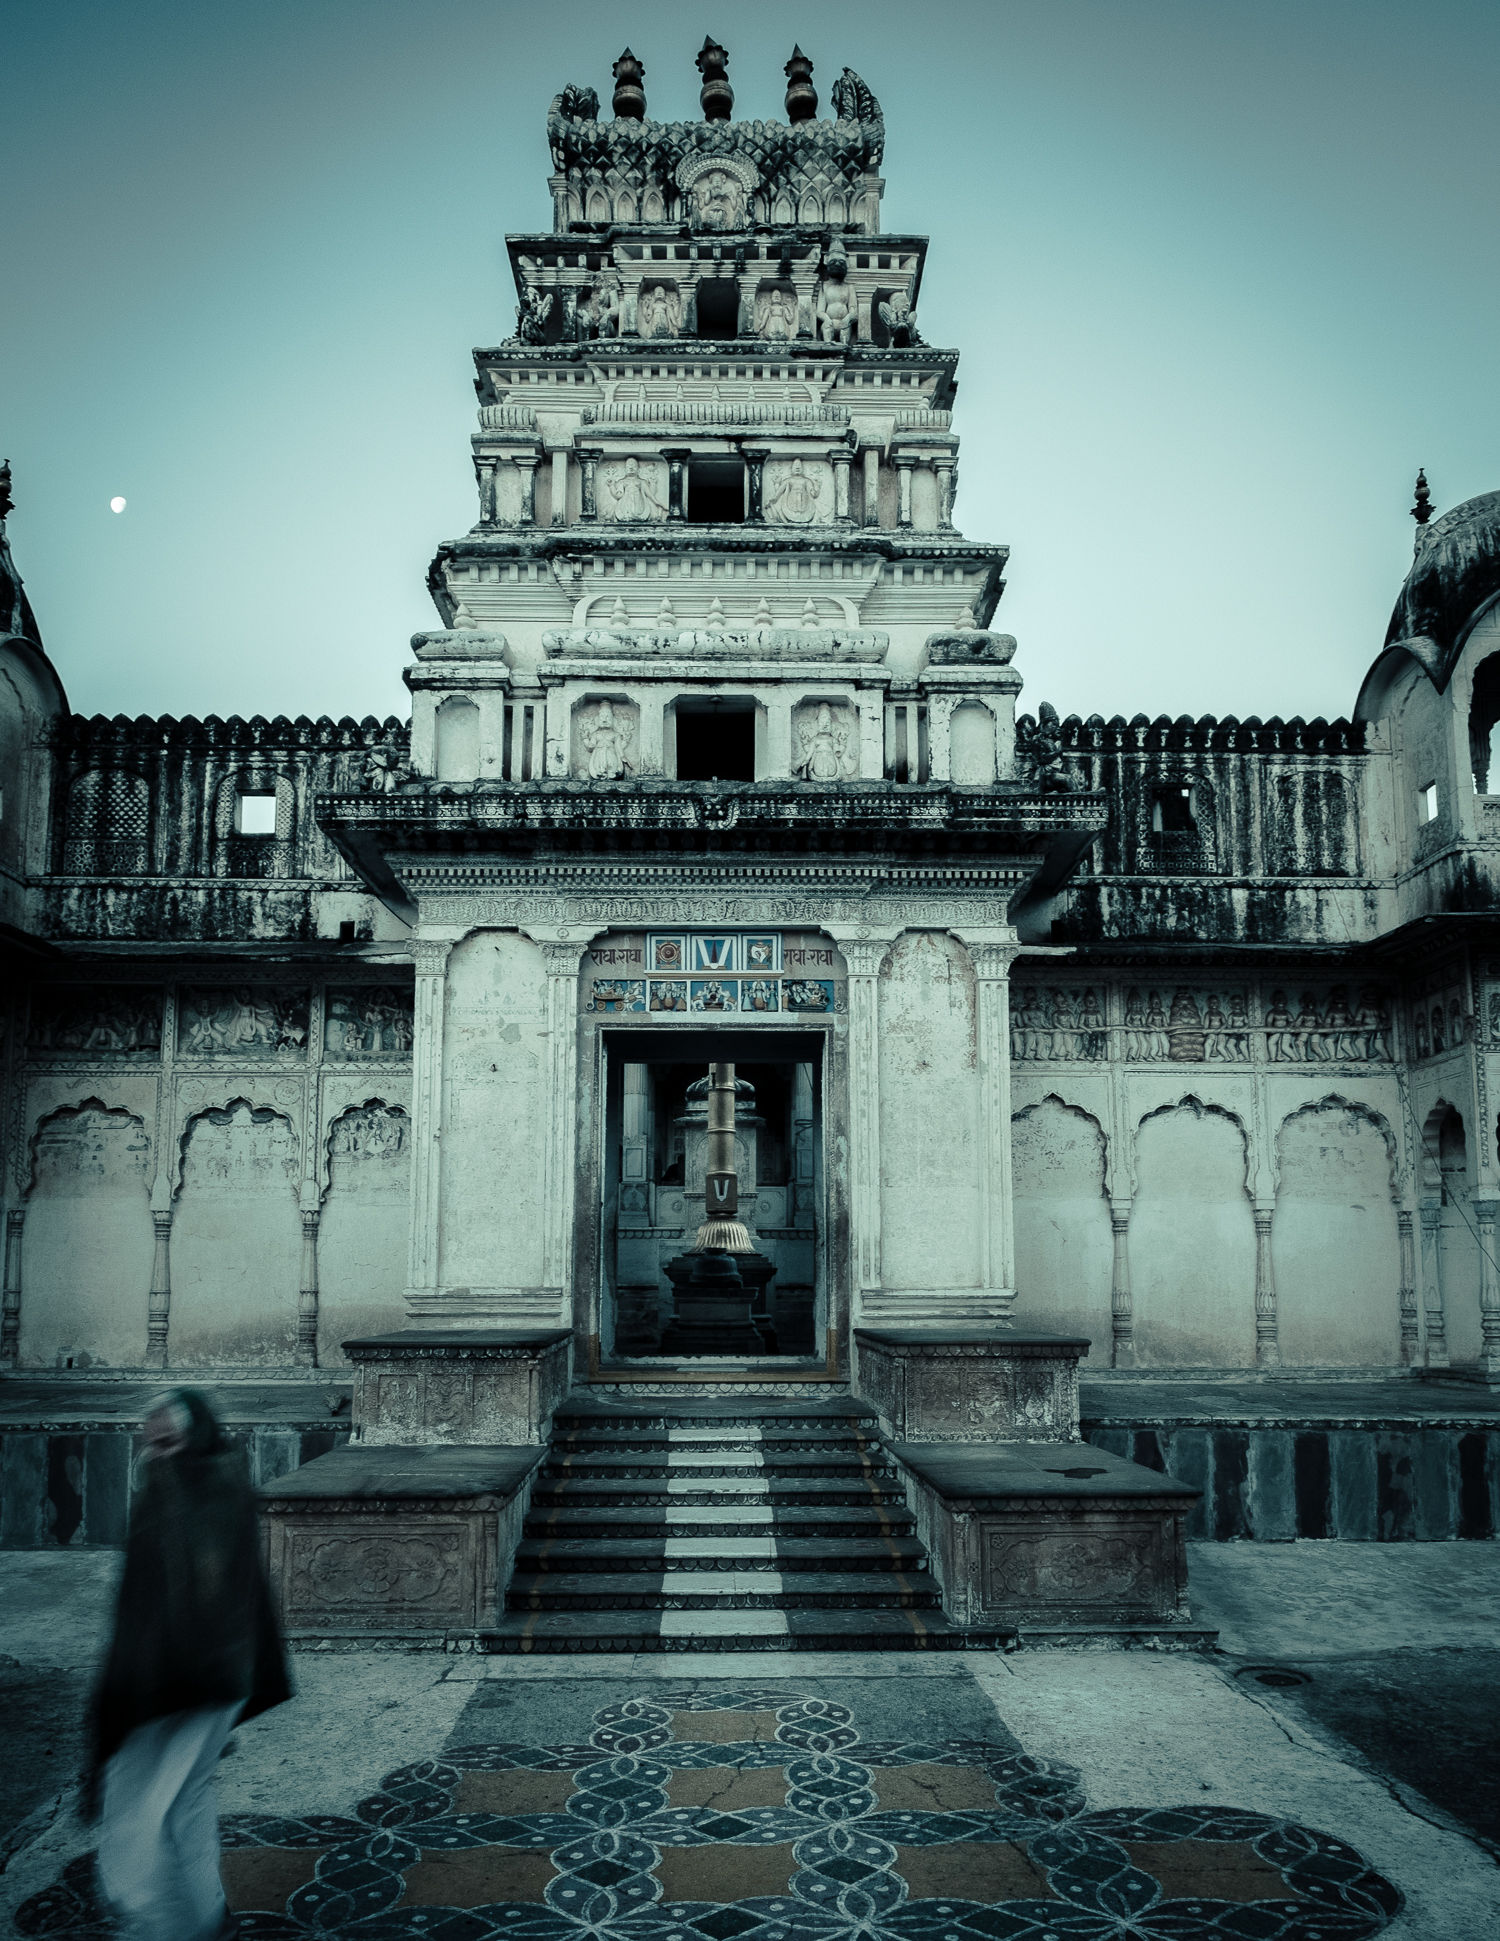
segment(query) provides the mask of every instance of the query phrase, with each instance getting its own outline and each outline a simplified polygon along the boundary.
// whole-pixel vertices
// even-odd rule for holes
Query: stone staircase
[[[503,1618],[482,1642],[490,1650],[541,1652],[990,1648],[1012,1644],[1015,1631],[950,1627],[899,1479],[880,1441],[874,1413],[848,1399],[785,1400],[741,1395],[734,1399],[692,1397],[625,1402],[570,1398],[556,1412],[549,1453],[535,1480]]]

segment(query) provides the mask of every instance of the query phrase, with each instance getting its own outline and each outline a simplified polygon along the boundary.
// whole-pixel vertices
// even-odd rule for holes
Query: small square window
[[[1191,788],[1187,785],[1174,785],[1158,789],[1152,801],[1152,827],[1155,834],[1190,834],[1196,830]]]
[[[236,833],[253,836],[275,836],[277,828],[277,800],[274,792],[259,792],[243,791],[237,795],[235,823]]]
[[[1436,819],[1439,812],[1439,800],[1438,787],[1435,781],[1420,788],[1418,792],[1418,811],[1419,821],[1424,824]]]

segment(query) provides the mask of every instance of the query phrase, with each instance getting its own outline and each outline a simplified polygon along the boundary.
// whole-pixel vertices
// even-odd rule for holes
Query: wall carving
[[[1389,1063],[1393,1057],[1389,999],[1374,986],[1335,985],[1323,991],[1274,986],[1262,998],[1253,987],[1234,985],[1203,990],[1185,986],[1038,985],[1015,978],[1011,994],[1011,1052],[1017,1062],[1230,1063],[1310,1064]]]
[[[31,1171],[28,1191],[73,1195],[147,1188],[151,1141],[141,1118],[92,1098],[79,1105],[61,1108],[41,1120],[31,1141]]]
[[[577,707],[573,719],[572,773],[597,781],[614,781],[634,772],[639,720],[639,706],[629,701],[602,699]]]
[[[769,524],[810,525],[828,523],[831,498],[830,466],[823,462],[796,458],[791,460],[768,461],[765,468],[764,517]]]
[[[808,783],[833,783],[851,778],[858,773],[858,720],[852,707],[846,702],[810,701],[799,704],[793,714],[793,773]]]
[[[666,467],[658,461],[642,462],[634,456],[599,467],[598,504],[601,517],[607,520],[630,522],[665,519],[668,512]]]
[[[305,1056],[308,1041],[310,993],[305,989],[246,985],[184,988],[179,995],[178,1054],[190,1058],[230,1057],[252,1061]]]
[[[327,1059],[341,1061],[395,1059],[407,1060],[412,1053],[414,992],[402,987],[361,987],[328,989],[324,1048]]]

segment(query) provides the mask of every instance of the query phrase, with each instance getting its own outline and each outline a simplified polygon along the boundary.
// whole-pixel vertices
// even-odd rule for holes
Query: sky
[[[793,41],[811,54],[822,100],[845,64],[873,87],[887,119],[885,227],[932,237],[918,321],[928,342],[959,347],[960,529],[1012,549],[997,626],[1018,636],[1025,708],[1048,698],[1065,713],[1331,715],[1349,711],[1410,560],[1412,480],[1424,464],[1439,510],[1500,485],[1500,387],[1497,383],[1500,9],[1492,0],[1064,0],[759,4],[752,10],[576,0],[560,7],[463,0],[0,0],[5,67],[0,137],[0,451],[14,466],[13,550],[72,706],[82,713],[404,714],[409,634],[436,624],[424,584],[434,547],[474,523],[472,346],[497,344],[514,326],[503,234],[550,228],[545,109],[569,80],[610,93],[610,68],[626,39],[642,59],[654,118],[697,116],[695,52],[708,32],[729,45],[738,116],[779,119]]]

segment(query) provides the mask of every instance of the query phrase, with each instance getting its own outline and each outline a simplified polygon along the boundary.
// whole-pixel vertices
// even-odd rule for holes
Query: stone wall
[[[25,1368],[338,1365],[343,1336],[399,1325],[403,1315],[411,1142],[412,1003],[409,969],[352,960],[342,965],[133,966],[127,975],[51,976],[21,989],[11,1022],[6,1167],[9,1251],[5,1360]]]

